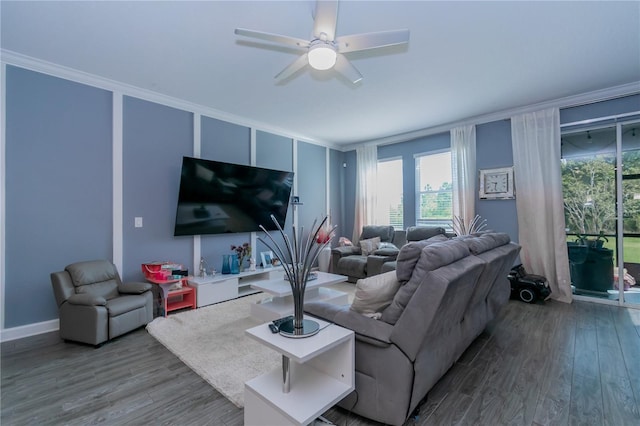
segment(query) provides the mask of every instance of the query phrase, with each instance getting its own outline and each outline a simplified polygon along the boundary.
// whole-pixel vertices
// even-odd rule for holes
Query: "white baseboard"
[[[59,330],[59,319],[21,326],[0,330],[0,342],[4,342],[18,339],[36,335]]]

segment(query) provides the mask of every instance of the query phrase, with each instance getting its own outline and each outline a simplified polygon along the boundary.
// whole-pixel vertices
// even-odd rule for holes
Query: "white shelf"
[[[354,362],[354,335],[353,331],[313,318],[322,327],[318,334],[304,338],[289,338],[270,332],[267,323],[245,331],[248,336],[275,350],[290,359],[290,389],[288,393],[283,392],[283,374],[280,368],[245,382],[245,406],[244,417],[245,425],[263,425],[267,424],[290,425],[306,425],[312,423],[317,417],[353,391],[355,383]]]
[[[300,366],[292,363],[291,374],[291,391],[287,393],[282,393],[282,370],[274,370],[245,383],[245,392],[250,391],[266,405],[272,407],[283,417],[288,419],[291,424],[307,425],[350,393],[354,388],[312,368],[299,368]],[[261,413],[258,424],[266,424],[265,419]],[[252,424],[249,418],[244,424]]]
[[[278,276],[278,272],[282,273],[280,268],[258,268],[254,271],[245,271],[238,274],[217,274],[212,276],[200,277],[191,277],[188,281],[189,286],[196,288],[197,296],[197,308],[251,294],[260,292],[250,287],[252,284],[262,281],[267,281],[273,279]]]

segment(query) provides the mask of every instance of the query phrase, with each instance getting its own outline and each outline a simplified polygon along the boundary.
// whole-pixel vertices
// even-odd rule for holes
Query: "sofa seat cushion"
[[[367,316],[376,317],[380,317],[380,312],[390,304],[394,297],[400,285],[396,278],[394,270],[389,272],[364,279],[359,279],[356,284],[356,288],[353,302],[350,309]]]
[[[338,269],[341,274],[361,278],[367,277],[366,276],[367,256],[358,255],[355,255],[342,258],[338,261]]]
[[[139,295],[127,295],[125,296],[121,296],[107,301],[107,307],[110,317],[114,317],[133,310],[145,307],[146,303],[146,297]]]

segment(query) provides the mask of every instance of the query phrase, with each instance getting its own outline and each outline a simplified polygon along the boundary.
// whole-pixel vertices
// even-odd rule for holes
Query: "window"
[[[453,211],[452,198],[452,179],[451,156],[450,151],[436,153],[416,155],[416,225],[442,226],[448,229],[452,228]]]
[[[376,216],[380,225],[392,225],[396,229],[400,230],[404,229],[403,220],[403,186],[402,159],[378,160],[377,169],[378,178],[377,187],[377,207]]]

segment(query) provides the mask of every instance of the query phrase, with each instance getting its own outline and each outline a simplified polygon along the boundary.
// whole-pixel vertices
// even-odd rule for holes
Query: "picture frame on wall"
[[[273,255],[272,251],[264,251],[266,252],[261,252],[261,259],[263,267],[264,268],[272,268]]]
[[[479,198],[489,200],[514,199],[515,197],[514,170],[512,165],[511,167],[507,167],[487,169],[481,169],[479,172]]]

